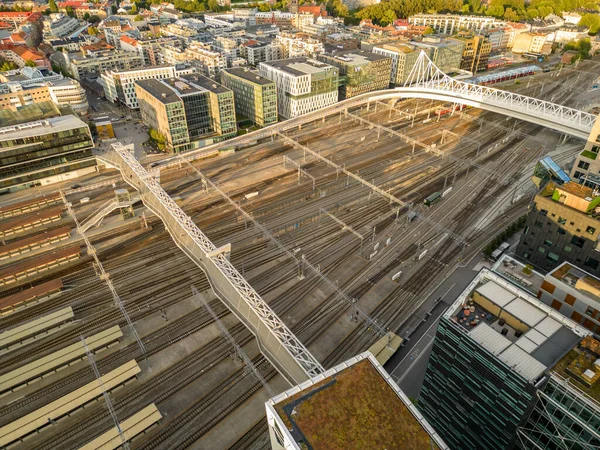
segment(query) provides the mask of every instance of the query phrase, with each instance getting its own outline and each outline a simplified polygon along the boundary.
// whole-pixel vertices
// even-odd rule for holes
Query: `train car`
[[[542,70],[538,65],[528,65],[522,67],[494,73],[477,76],[466,81],[470,83],[484,86],[509,81],[528,76],[531,76],[541,72]]]
[[[441,199],[441,193],[439,192],[434,192],[434,193],[427,197],[424,201],[425,206],[430,207]]]
[[[442,106],[442,107],[438,108],[435,112],[436,115],[440,116],[452,113],[453,108],[453,104],[451,103],[447,103]],[[465,109],[467,105],[459,104],[454,104],[454,111],[461,111]]]

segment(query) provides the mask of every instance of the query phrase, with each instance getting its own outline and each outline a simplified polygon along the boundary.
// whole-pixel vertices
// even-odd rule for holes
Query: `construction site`
[[[547,155],[566,168],[583,146],[582,141],[532,123],[457,104],[426,99],[367,101],[233,148],[223,141],[220,149],[192,158],[171,158],[170,164],[152,164],[137,175],[151,177],[155,190],[160,188],[212,246],[209,257],[218,257],[273,312],[298,341],[296,359],[308,374],[340,363],[378,344],[399,337],[397,345],[419,324],[414,315],[423,302],[455,268],[474,257],[495,236],[524,214],[535,190],[529,179],[537,160]],[[176,224],[165,221],[125,169],[115,170],[106,147],[98,150],[99,173],[79,181],[79,188],[51,188],[3,196],[0,211],[0,448],[26,449],[116,448],[147,449],[187,448],[270,449],[264,404],[270,397],[303,380],[263,341],[231,306],[191,256],[192,246],[178,240]],[[587,91],[598,75],[598,62],[586,61],[573,68],[503,83],[501,89],[582,109]]]

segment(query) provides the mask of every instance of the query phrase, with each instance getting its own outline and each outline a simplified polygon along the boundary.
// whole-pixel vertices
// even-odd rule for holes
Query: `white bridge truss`
[[[162,188],[157,178],[148,173],[135,158],[132,152],[133,145],[124,146],[116,142],[110,151],[96,154],[98,159],[121,171],[124,180],[138,190],[145,205],[161,218],[177,245],[205,272],[213,290],[229,308],[256,336],[261,350],[270,361],[289,382],[296,384],[322,373],[324,369],[317,359],[313,356],[229,261],[229,252],[215,246],[208,238]]]
[[[408,77],[404,86],[395,90],[407,93],[406,97],[432,98],[442,100],[450,100],[455,102],[493,111],[555,129],[587,140],[597,116],[586,112],[554,103],[510,92],[457,80],[445,74],[430,59],[422,50]]]

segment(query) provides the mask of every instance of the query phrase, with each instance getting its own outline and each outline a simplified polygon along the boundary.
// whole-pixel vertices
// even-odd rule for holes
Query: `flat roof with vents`
[[[474,341],[529,381],[534,381],[574,347],[585,336],[590,335],[589,331],[545,304],[504,277],[487,269],[482,270],[444,315],[455,323]]]
[[[225,73],[233,76],[238,77],[250,82],[260,85],[274,85],[276,84],[272,81],[259,75],[257,71],[239,67],[240,68],[234,68],[226,69],[222,71],[221,76]]]

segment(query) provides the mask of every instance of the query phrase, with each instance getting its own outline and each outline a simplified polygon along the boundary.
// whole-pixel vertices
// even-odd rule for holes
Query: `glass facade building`
[[[194,74],[176,78],[140,80],[136,82],[136,92],[140,109],[144,122],[164,135],[166,140],[166,150],[175,153],[196,148],[236,136],[237,130],[233,92],[210,79],[201,75]]]
[[[270,80],[260,76],[257,72],[244,68],[233,68],[222,71],[220,75],[222,84],[233,91],[235,100],[235,108],[238,115],[238,121],[245,118],[252,121],[256,126],[261,127],[267,126],[276,123],[278,119],[277,104],[277,91],[276,84]]]
[[[58,181],[61,175],[78,170],[95,166],[96,162],[92,155],[93,141],[88,126],[79,119],[73,116],[64,116],[39,121],[26,123],[9,127],[0,128],[0,190],[15,190]]]
[[[600,344],[587,329],[540,301],[536,297],[497,273],[483,269],[440,318],[418,404],[423,415],[451,448],[468,449],[586,450],[599,447],[600,439]]]

